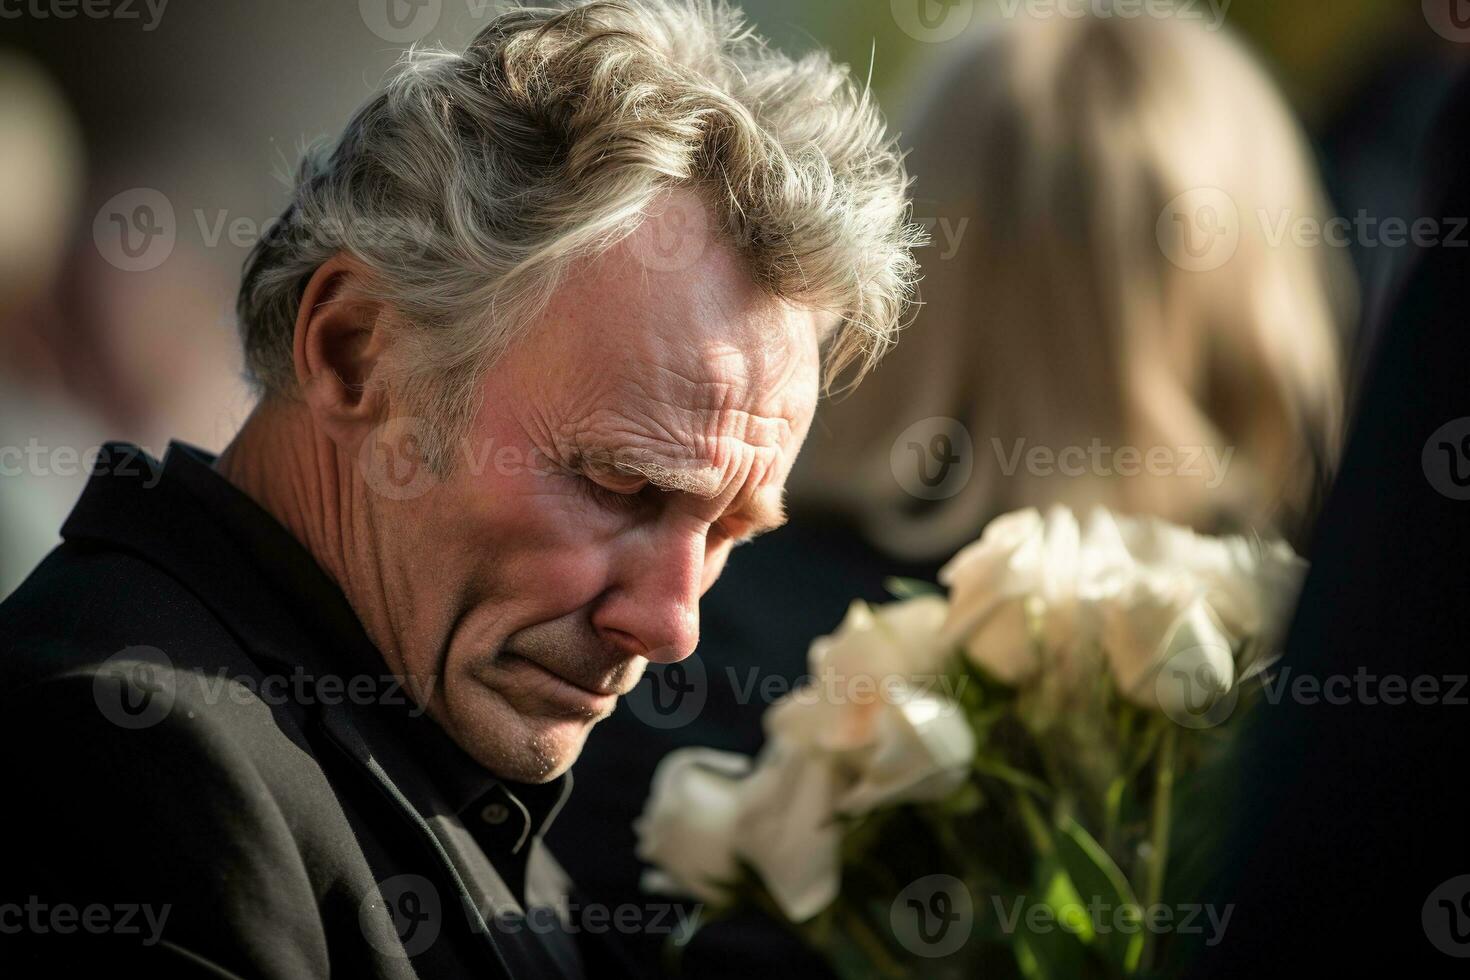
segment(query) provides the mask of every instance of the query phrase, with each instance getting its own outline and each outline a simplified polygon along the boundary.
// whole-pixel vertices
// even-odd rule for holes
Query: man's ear
[[[317,423],[336,444],[353,453],[367,433],[387,415],[386,393],[381,383],[381,361],[390,339],[385,325],[387,312],[381,303],[367,298],[362,288],[367,274],[358,263],[340,253],[321,265],[309,280],[298,311],[293,344],[294,366],[300,392]]]

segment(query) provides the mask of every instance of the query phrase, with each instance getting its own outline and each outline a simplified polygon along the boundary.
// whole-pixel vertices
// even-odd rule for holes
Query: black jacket
[[[1192,974],[1211,977],[1362,975],[1368,962],[1392,963],[1398,977],[1464,976],[1470,951],[1470,837],[1465,831],[1463,750],[1470,717],[1470,601],[1470,562],[1470,373],[1466,367],[1466,286],[1470,279],[1470,246],[1452,231],[1470,214],[1470,77],[1464,73],[1425,152],[1425,189],[1419,215],[1443,221],[1446,238],[1439,246],[1407,248],[1397,298],[1383,323],[1340,473],[1319,524],[1309,573],[1282,661],[1290,685],[1311,681],[1308,693],[1257,706],[1252,761],[1240,773],[1243,815],[1218,903],[1235,906],[1228,937]]]
[[[64,542],[0,608],[0,721],[6,756],[0,900],[0,974],[26,976],[83,961],[138,975],[238,976],[251,978],[601,976],[614,969],[608,927],[583,929],[565,877],[540,840],[564,800],[570,781],[529,788],[498,781],[462,752],[391,676],[340,592],[287,530],[211,469],[209,456],[176,444],[161,465],[129,445],[110,444],[63,531]]]

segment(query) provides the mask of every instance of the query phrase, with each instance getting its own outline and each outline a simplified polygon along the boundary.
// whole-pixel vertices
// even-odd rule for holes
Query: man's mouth
[[[559,713],[574,717],[591,718],[607,717],[615,708],[618,698],[623,692],[607,682],[590,687],[586,682],[574,680],[536,660],[511,650],[502,650],[495,660],[494,669],[525,684],[532,696],[546,703]]]

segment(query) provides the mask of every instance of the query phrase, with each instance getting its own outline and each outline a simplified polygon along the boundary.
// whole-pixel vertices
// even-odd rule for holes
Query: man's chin
[[[529,702],[523,707],[498,691],[475,684],[476,689],[468,699],[469,703],[454,704],[451,697],[448,712],[452,727],[449,733],[476,761],[500,778],[527,783],[548,782],[566,772],[579,756],[591,728],[601,718],[582,715],[569,716],[558,706],[539,705],[535,699],[516,699]]]
[[[544,783],[557,778],[571,768],[580,754],[594,722],[586,720],[556,719],[522,719],[524,734],[521,738],[494,746],[499,754],[497,765],[486,766],[500,778],[523,783]]]

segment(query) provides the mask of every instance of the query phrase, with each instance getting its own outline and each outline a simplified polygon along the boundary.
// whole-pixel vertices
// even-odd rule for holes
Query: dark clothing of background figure
[[[1242,817],[1217,902],[1235,906],[1225,941],[1198,960],[1196,975],[1213,977],[1360,975],[1366,964],[1391,963],[1398,977],[1463,976],[1470,951],[1470,834],[1466,834],[1463,751],[1470,725],[1470,653],[1470,351],[1466,291],[1470,278],[1470,248],[1441,246],[1406,250],[1396,297],[1382,326],[1340,472],[1318,525],[1313,561],[1278,672],[1289,670],[1278,704],[1261,701],[1240,778]],[[1423,157],[1422,216],[1470,216],[1470,80],[1462,75]],[[1315,679],[1317,695],[1294,696],[1296,678]]]

